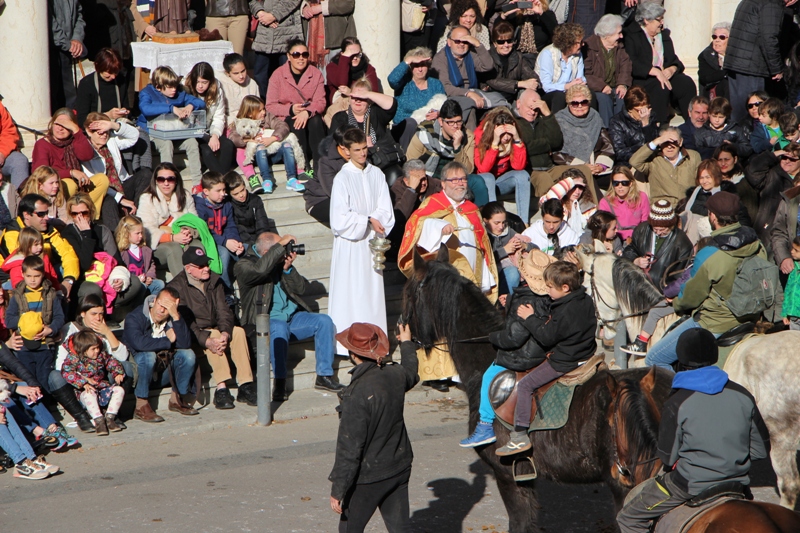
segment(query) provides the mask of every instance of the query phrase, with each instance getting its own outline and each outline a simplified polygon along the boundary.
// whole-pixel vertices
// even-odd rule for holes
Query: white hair
[[[712,29],[712,33],[716,32],[718,29],[722,29],[727,30],[730,34],[731,27],[731,23],[726,21],[722,21],[724,22],[719,22],[713,25]]]
[[[666,11],[664,7],[660,3],[652,1],[639,3],[635,15],[635,21],[641,25],[646,21],[652,21],[662,16]]]
[[[621,16],[613,14],[606,14],[599,19],[594,29],[594,33],[600,37],[604,37],[612,35],[618,32],[618,28],[622,27],[624,20]]]

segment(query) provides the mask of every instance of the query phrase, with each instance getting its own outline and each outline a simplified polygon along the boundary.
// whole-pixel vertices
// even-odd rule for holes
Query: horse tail
[[[664,298],[662,294],[655,286],[644,271],[627,259],[621,258],[615,261],[612,267],[612,277],[614,289],[622,314],[631,318],[626,321],[628,325],[629,335],[635,335],[641,330],[647,311]]]

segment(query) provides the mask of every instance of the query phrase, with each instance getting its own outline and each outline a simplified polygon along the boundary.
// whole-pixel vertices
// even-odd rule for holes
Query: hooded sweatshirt
[[[230,239],[241,242],[240,236],[237,229],[233,214],[233,209],[230,202],[215,203],[210,200],[203,194],[196,194],[194,198],[198,216],[208,224],[208,228],[215,242],[219,246],[224,246],[226,242]]]
[[[727,481],[736,481],[748,486],[751,459],[762,459],[768,457],[769,445],[769,434],[752,396],[743,386],[729,380],[727,374],[716,366],[711,366],[677,373],[673,381],[673,389],[662,410],[657,455],[667,468],[673,468],[672,480],[687,493],[695,495],[712,486]]]

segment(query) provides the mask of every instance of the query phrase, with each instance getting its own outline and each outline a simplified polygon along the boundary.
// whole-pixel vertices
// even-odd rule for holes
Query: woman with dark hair
[[[203,161],[208,170],[225,174],[235,166],[234,158],[235,148],[232,142],[224,135],[226,100],[221,84],[216,78],[213,69],[209,63],[201,62],[194,65],[184,82],[185,90],[189,94],[203,100],[206,105],[206,133],[202,138],[198,139],[198,143]]]
[[[381,84],[374,67],[369,63],[369,59],[363,52],[360,41],[355,37],[346,37],[341,44],[341,52],[335,55],[326,66],[326,73],[327,81],[326,90],[329,105],[333,103],[335,93],[339,92],[341,96],[349,96],[352,85],[355,81],[364,78],[368,80],[375,92],[383,93]]]
[[[720,169],[723,181],[729,181],[736,186],[736,192],[740,199],[742,205],[745,209],[750,220],[754,219],[758,211],[759,201],[759,194],[744,177],[744,169],[740,162],[737,146],[726,143],[715,150],[712,159],[716,161]]]
[[[544,48],[537,57],[535,70],[540,79],[544,94],[543,98],[552,112],[556,113],[566,107],[566,91],[573,86],[586,84],[583,59],[581,52],[584,34],[583,29],[579,24],[567,23],[558,26],[554,31],[552,44]]]
[[[749,115],[740,120],[738,123],[748,137],[750,136],[755,128],[760,128],[761,124],[759,118],[759,106],[769,98],[769,94],[762,90],[763,91],[755,91],[750,93],[746,101],[746,108]]]
[[[447,37],[452,29],[457,26],[461,26],[468,30],[471,36],[477,39],[486,49],[490,49],[490,37],[488,27],[484,25],[484,22],[481,9],[476,0],[454,0],[451,4],[449,22],[443,35],[438,42],[436,52],[441,51],[447,44]]]
[[[163,265],[167,265],[173,276],[177,276],[183,269],[182,258],[185,245],[201,246],[200,241],[195,239],[187,227],[176,233],[172,233],[172,223],[186,213],[197,214],[192,194],[184,189],[183,182],[176,166],[171,163],[161,163],[154,171],[149,186],[139,199],[137,212],[145,230],[150,246],[154,251],[154,256]]]
[[[624,98],[625,108],[619,113],[611,118],[608,129],[614,149],[616,164],[627,163],[632,155],[643,145],[653,140],[658,136],[659,126],[651,112],[650,101],[648,94],[642,87],[634,86],[626,93]]]
[[[494,25],[492,32],[492,41],[493,47],[488,50],[495,66],[495,77],[485,82],[491,89],[500,93],[510,102],[516,100],[517,93],[521,90],[528,89],[536,90],[540,85],[539,78],[528,61],[523,56],[520,52],[515,49],[514,28],[509,22],[501,21]]]
[[[638,5],[635,16],[635,22],[627,25],[623,31],[625,49],[631,59],[633,80],[634,85],[642,86],[649,94],[655,119],[661,124],[666,123],[668,119],[670,102],[674,103],[675,107],[685,119],[689,119],[688,109],[691,99],[697,95],[697,88],[693,80],[683,72],[685,67],[675,53],[669,30],[663,28],[665,9],[657,2],[643,2]]]
[[[561,200],[552,197],[541,205],[542,218],[533,223],[522,235],[531,239],[531,243],[547,254],[552,256],[563,247],[579,244],[580,235],[574,232],[564,220],[564,210]]]
[[[618,222],[616,216],[610,212],[598,210],[588,219],[585,230],[581,237],[580,244],[585,244],[592,245],[596,253],[611,253],[620,256],[624,247],[622,240],[618,232]]]
[[[533,64],[539,52],[552,43],[553,35],[558,23],[555,13],[549,9],[550,0],[533,0],[531,9],[512,9],[508,11],[501,11],[499,18],[513,23],[518,31],[518,50]]]

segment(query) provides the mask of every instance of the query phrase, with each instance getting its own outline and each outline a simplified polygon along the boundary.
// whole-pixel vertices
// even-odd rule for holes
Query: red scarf
[[[120,181],[113,157],[107,145],[104,145],[95,149],[103,159],[106,171],[105,172],[109,180],[109,186],[118,192],[124,193],[121,181]]]
[[[321,13],[314,16],[309,20],[308,27],[308,36],[309,62],[320,70],[324,71],[326,61],[325,60],[329,51],[325,46],[325,36],[324,17]],[[319,5],[319,0],[310,0],[309,5]]]
[[[68,170],[82,170],[81,164],[74,151],[73,140],[74,142],[74,136],[70,135],[69,139],[59,140],[54,137],[52,133],[48,133],[45,137],[50,144],[63,149],[63,159],[65,166]]]

